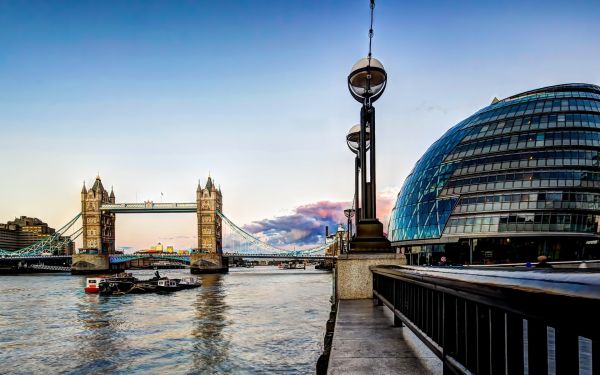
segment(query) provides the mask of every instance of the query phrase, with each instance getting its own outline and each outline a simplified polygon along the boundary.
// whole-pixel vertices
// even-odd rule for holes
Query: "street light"
[[[359,102],[364,103],[367,98],[371,103],[375,101],[382,95],[386,85],[387,79],[387,75],[382,63],[378,59],[371,57],[362,58],[354,64],[348,77],[348,87],[353,97]]]
[[[356,124],[350,128],[346,137],[346,141],[349,148],[354,154],[358,154],[359,147],[360,141],[360,124]],[[366,130],[366,149],[369,150],[370,146],[370,130],[368,127]]]
[[[357,217],[360,216],[359,203],[359,179],[361,167],[359,157],[360,135],[360,124],[357,124],[350,128],[346,137],[346,141],[349,148],[356,156],[355,159],[355,190],[353,200],[353,207],[356,207],[358,211]],[[370,147],[370,129],[366,128],[366,149],[368,150]]]
[[[391,251],[390,243],[383,234],[383,225],[376,217],[376,185],[375,134],[375,109],[372,104],[380,98],[385,90],[387,82],[387,74],[381,62],[372,56],[371,47],[373,32],[373,20],[374,0],[371,0],[371,26],[369,30],[369,52],[366,58],[359,59],[353,66],[347,80],[348,88],[353,98],[362,104],[360,115],[360,124],[353,126],[346,137],[347,144],[351,151],[356,154],[355,163],[355,207],[357,211],[356,234],[352,242],[352,251]]]
[[[372,103],[382,96],[386,86],[387,75],[380,61],[371,57],[361,59],[353,66],[348,78],[348,85],[351,95],[362,104],[360,119],[360,123],[352,128],[346,138],[348,146],[357,155],[361,178],[360,190],[361,200],[359,215],[361,219],[375,219],[376,205],[376,194],[375,139],[375,109]],[[370,155],[367,160],[367,151]]]
[[[348,252],[350,248],[350,241],[352,237],[352,217],[353,217],[355,213],[355,209],[353,208],[348,208],[344,210],[344,213],[347,219],[347,229],[346,252]]]

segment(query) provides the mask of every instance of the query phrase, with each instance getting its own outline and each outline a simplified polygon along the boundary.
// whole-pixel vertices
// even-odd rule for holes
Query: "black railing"
[[[373,268],[373,297],[393,311],[396,319],[400,320],[442,360],[445,374],[523,374],[526,370],[530,375],[547,374],[549,362],[555,365],[556,374],[579,374],[580,365],[589,371],[589,364],[580,363],[580,358],[592,356],[591,372],[600,375],[600,273],[585,272],[568,272],[552,270],[529,271],[460,269],[446,267],[378,266]],[[586,354],[580,353],[580,337],[591,340],[591,347]]]

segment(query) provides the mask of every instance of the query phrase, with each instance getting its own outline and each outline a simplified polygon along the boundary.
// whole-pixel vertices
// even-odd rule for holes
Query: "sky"
[[[276,244],[303,245],[321,241],[324,225],[335,225],[353,195],[353,156],[345,144],[345,134],[359,119],[360,105],[349,95],[345,80],[353,63],[368,53],[369,0],[309,1],[0,1],[0,223],[22,215],[35,216],[58,228],[79,212],[82,181],[90,185],[99,173],[106,188],[114,187],[117,201],[194,202],[197,183],[211,174],[223,191],[224,213],[237,224]],[[544,86],[570,82],[600,83],[600,1],[425,1],[415,2],[380,0],[376,1],[373,52],[388,71],[388,87],[377,103],[377,179],[380,218],[384,221],[404,180],[425,149],[449,128],[497,98]],[[183,248],[196,245],[196,218],[195,214],[117,215],[117,246],[147,247],[157,242]]]

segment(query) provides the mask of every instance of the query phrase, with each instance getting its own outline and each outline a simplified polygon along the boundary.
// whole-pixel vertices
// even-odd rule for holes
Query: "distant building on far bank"
[[[7,250],[17,250],[28,246],[45,238],[54,234],[56,230],[48,226],[48,224],[37,218],[22,216],[4,224],[0,222],[0,249]],[[69,240],[65,244],[59,252],[60,255],[71,255],[74,251],[74,242]],[[62,236],[58,238],[61,240],[66,238]]]
[[[166,248],[163,244],[159,243],[156,245],[154,245],[149,248],[151,249],[143,249],[135,252],[135,254],[145,254],[149,255],[156,254],[172,254],[185,255],[189,254],[189,251],[185,250],[175,250],[173,246],[166,246]]]

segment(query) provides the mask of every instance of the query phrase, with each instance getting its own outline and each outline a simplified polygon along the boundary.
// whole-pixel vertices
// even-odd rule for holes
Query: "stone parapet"
[[[336,295],[338,300],[359,299],[372,298],[372,292],[373,288],[372,279],[372,275],[369,267],[379,265],[406,265],[406,259],[404,254],[388,253],[351,253],[338,255],[336,269]]]

